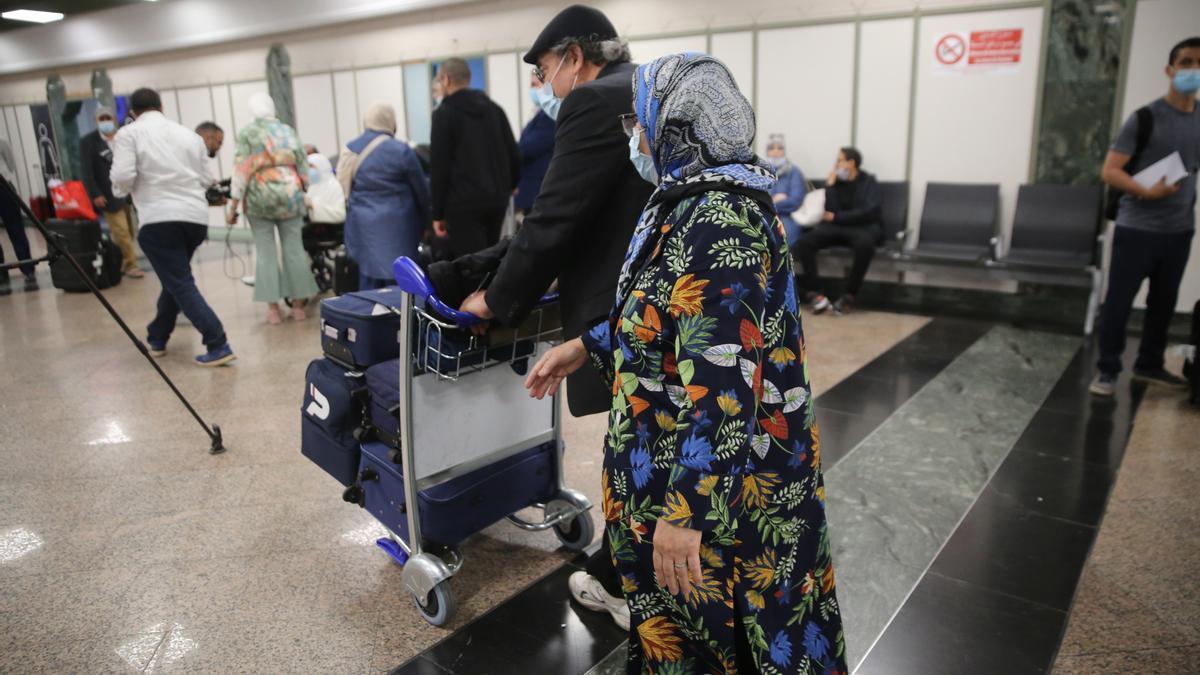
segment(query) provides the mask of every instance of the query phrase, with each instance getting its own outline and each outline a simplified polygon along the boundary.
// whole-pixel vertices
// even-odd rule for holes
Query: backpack
[[[1152,134],[1154,125],[1152,110],[1147,106],[1143,106],[1136,111],[1136,138],[1135,149],[1129,160],[1122,168],[1127,171],[1137,163],[1145,149]],[[1104,215],[1106,219],[1115,221],[1118,214],[1120,199],[1126,193],[1111,186],[1106,186]]]
[[[337,179],[341,185],[344,197],[348,202],[353,180],[360,166],[370,155],[376,149],[384,142],[392,137],[385,133],[381,134],[368,143],[361,153],[355,153],[347,146],[343,147],[339,156],[337,169],[335,173]]]

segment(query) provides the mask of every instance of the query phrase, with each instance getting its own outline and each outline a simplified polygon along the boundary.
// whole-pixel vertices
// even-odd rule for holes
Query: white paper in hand
[[[1134,180],[1144,187],[1151,188],[1161,180],[1165,180],[1166,185],[1173,185],[1188,175],[1188,171],[1184,166],[1180,153],[1176,151],[1147,167],[1133,176]]]

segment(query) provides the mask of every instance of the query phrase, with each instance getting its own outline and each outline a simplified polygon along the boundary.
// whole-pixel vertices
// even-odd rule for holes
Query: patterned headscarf
[[[636,227],[622,267],[617,289],[617,303],[623,299],[632,281],[633,267],[651,233],[656,232],[670,212],[662,206],[673,202],[672,196],[694,185],[716,183],[769,192],[777,180],[768,163],[757,157],[752,148],[756,127],[753,108],[741,92],[728,68],[714,57],[696,51],[665,56],[638,67],[633,80],[634,109],[644,131],[660,181]]]

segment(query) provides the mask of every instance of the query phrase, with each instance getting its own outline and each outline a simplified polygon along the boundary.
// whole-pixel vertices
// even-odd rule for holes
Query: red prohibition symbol
[[[964,57],[966,50],[966,46],[965,42],[961,36],[954,34],[949,34],[942,37],[938,42],[935,48],[935,55],[937,59],[941,64],[949,66],[957,63]]]

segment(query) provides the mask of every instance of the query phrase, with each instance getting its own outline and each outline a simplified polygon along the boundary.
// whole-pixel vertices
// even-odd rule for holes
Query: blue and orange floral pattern
[[[602,492],[607,534],[632,614],[629,672],[676,673],[846,673],[845,648],[826,524],[819,438],[812,405],[806,354],[783,224],[756,199],[717,189],[682,199],[663,220],[609,321],[596,325],[584,338],[594,365],[611,380],[614,398],[606,436]],[[702,532],[702,575],[686,596],[674,596],[656,583],[652,560],[654,528],[660,519]]]

